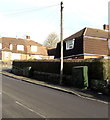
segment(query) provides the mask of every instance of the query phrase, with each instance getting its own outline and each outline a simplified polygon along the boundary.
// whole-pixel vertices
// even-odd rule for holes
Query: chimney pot
[[[26,39],[30,39],[30,36],[26,36]]]
[[[109,30],[109,25],[104,24],[103,27],[104,30]]]

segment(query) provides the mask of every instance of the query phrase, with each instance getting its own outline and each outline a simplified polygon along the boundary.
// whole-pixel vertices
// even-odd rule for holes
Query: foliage
[[[51,33],[49,34],[47,39],[44,41],[44,45],[47,49],[50,48],[55,48],[56,46],[59,41],[59,39],[57,34],[53,32],[54,33]]]
[[[110,94],[110,89],[108,84],[107,86],[107,82],[103,80],[99,81],[100,80],[91,80],[91,89],[97,91],[97,92],[101,92],[105,94]]]
[[[84,60],[78,59],[75,59],[71,60],[64,60],[64,71],[63,69],[64,75],[72,75],[72,68],[76,66],[88,66],[88,74],[89,80],[94,79],[101,80],[105,80],[110,79],[110,60],[104,59],[92,59]],[[29,67],[31,66],[34,72],[35,71],[50,73],[54,73],[59,74],[60,72],[60,60],[58,59],[54,60],[41,60],[25,61],[15,61],[13,62],[13,66],[20,68]]]
[[[67,85],[77,87],[76,83],[74,86],[74,78],[77,78],[77,75],[75,75],[75,72],[78,73],[78,71],[75,71],[74,73],[74,77],[73,74],[72,69],[76,66],[88,66],[88,80],[89,88],[90,88],[96,91],[101,92],[105,94],[110,94],[110,85],[107,85],[107,84],[106,80],[109,79],[110,81],[110,59],[88,59],[84,60],[78,59],[74,59],[70,60],[64,60],[64,65],[63,84],[67,86]],[[60,79],[60,60],[58,59],[54,59],[56,60],[36,60],[20,61],[13,61],[13,65],[12,72],[18,75],[22,75],[32,77],[30,76],[34,76],[37,80],[42,80],[46,82],[49,82],[54,84],[58,84]],[[78,77],[82,77],[81,76],[80,73]],[[29,70],[27,69],[31,67],[31,69]],[[78,80],[80,78],[76,79]]]

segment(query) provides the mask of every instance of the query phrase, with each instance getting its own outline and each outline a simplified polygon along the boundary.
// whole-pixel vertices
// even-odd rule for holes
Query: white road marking
[[[29,108],[25,105],[15,100],[15,103],[19,105],[32,112],[42,117],[42,118],[46,118],[46,116],[42,115],[42,114],[37,112],[30,108]],[[2,93],[7,95],[8,96],[9,96],[6,92],[2,91]],[[11,98],[13,98],[12,96]]]
[[[36,114],[42,117],[43,118],[47,118],[45,116],[40,113],[37,112],[30,108],[29,108],[21,103],[17,101],[15,101],[15,103],[23,107]]]

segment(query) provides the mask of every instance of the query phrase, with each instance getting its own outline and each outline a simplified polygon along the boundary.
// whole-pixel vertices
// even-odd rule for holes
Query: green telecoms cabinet
[[[88,86],[88,66],[75,66],[77,67],[73,67],[72,70],[73,84],[74,87],[83,88],[87,88]]]

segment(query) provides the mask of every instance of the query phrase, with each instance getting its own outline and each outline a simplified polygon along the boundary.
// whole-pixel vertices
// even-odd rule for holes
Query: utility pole
[[[60,86],[62,84],[63,76],[63,10],[64,6],[63,8],[63,2],[61,2],[60,6],[61,4],[61,19],[60,30],[60,34],[61,48],[61,57],[60,60],[61,58],[60,62],[61,60],[60,73]]]

